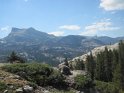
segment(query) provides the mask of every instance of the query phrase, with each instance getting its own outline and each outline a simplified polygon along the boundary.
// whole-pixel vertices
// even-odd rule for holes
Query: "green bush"
[[[119,88],[112,83],[108,82],[97,81],[95,82],[96,86],[96,89],[101,93],[119,93]]]
[[[74,78],[75,82],[75,88],[79,90],[88,89],[92,87],[93,85],[91,78],[90,78],[87,76],[82,75],[78,75]]]
[[[63,76],[58,70],[54,70],[53,68],[46,64],[36,63],[26,63],[20,64],[22,63],[18,64],[20,63],[16,64],[12,64],[3,66],[2,69],[12,73],[16,74],[29,81],[39,85],[41,86],[45,86],[50,85],[55,86],[56,84],[56,86],[61,84],[62,83],[63,83],[65,78]]]
[[[38,87],[37,84],[33,83],[34,82],[29,82],[28,84],[35,89]]]
[[[50,67],[50,66],[46,64],[34,63],[26,63],[22,64],[12,64],[3,66],[2,69],[6,70],[7,71],[12,73],[17,74],[23,78],[27,79],[29,81],[34,82],[40,85],[42,85],[42,83],[40,81],[44,82],[43,81],[43,77],[46,76],[44,77],[49,77],[53,71],[52,67]]]
[[[0,92],[1,92],[7,88],[7,85],[5,83],[1,82],[0,83]]]
[[[59,72],[61,71],[54,70],[52,74],[48,79],[48,83],[51,85],[53,85],[55,87],[60,87],[65,86],[65,81],[64,83],[65,77]]]
[[[15,73],[22,72],[22,71],[27,73],[25,74],[31,74],[29,75],[36,74],[40,74],[49,75],[52,71],[53,70],[51,66],[50,68],[50,66],[46,64],[34,63],[28,63],[20,64],[22,63],[18,64],[20,63],[16,64],[12,64],[3,66],[2,68],[6,70],[7,71],[12,72],[10,73]]]

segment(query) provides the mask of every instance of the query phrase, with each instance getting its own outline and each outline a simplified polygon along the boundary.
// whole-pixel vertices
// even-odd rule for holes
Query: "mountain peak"
[[[12,32],[17,32],[21,30],[23,30],[15,27],[12,27],[11,33]]]
[[[36,31],[33,27],[25,28],[19,29],[21,28],[12,27],[11,33],[12,32],[18,32],[22,31],[20,32],[25,31]]]
[[[21,43],[19,42],[29,44],[29,43],[33,44],[32,43],[38,44],[37,43],[39,44],[41,41],[42,43],[47,41],[50,40],[52,39],[50,38],[54,38],[54,36],[47,34],[47,33],[36,30],[32,27],[28,28],[17,28],[13,27],[10,34],[6,37],[3,39],[6,41],[16,43]]]
[[[27,28],[23,28],[19,29],[21,28],[12,27],[11,32],[13,32],[24,31],[24,30],[27,31],[33,31],[36,30],[32,27]]]
[[[27,31],[30,32],[37,32],[35,31],[40,32],[42,31],[39,31],[32,27],[30,27],[24,30],[27,32]]]
[[[26,32],[33,32],[38,31],[31,27],[29,28],[20,28],[12,27],[10,35],[11,34],[18,34],[16,33],[20,34],[24,34]]]
[[[35,28],[31,27],[29,27],[28,30],[35,30]]]

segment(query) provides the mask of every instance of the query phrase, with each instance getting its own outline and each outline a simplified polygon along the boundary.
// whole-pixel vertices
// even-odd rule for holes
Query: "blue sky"
[[[81,35],[92,36],[96,35],[101,36],[109,36],[113,37],[124,36],[124,0],[0,0],[0,38],[2,38],[6,36],[10,33],[12,27],[23,28],[27,28],[32,27],[38,30],[49,33],[49,34],[53,34],[57,36],[70,35]]]

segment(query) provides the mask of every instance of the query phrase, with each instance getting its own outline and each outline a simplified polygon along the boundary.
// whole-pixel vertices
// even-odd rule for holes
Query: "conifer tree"
[[[112,55],[111,51],[110,50],[109,52],[107,47],[105,47],[104,56],[104,61],[105,71],[105,75],[104,79],[106,80],[103,80],[107,82],[112,81],[112,57],[111,59]]]
[[[121,41],[120,40],[119,47],[119,57],[120,71],[121,75],[120,76],[121,90],[122,88],[124,91],[124,43]]]
[[[117,54],[113,56],[113,66],[115,67],[113,73],[113,81],[117,87],[118,87],[123,90],[124,90],[124,44],[121,40],[119,44],[118,54],[117,51],[115,51],[117,52],[113,51],[114,54]],[[117,57],[117,55],[118,55],[118,56]],[[116,63],[116,61],[117,61],[117,62]]]
[[[113,54],[112,59],[112,73],[114,73],[114,69],[115,71],[117,64],[118,66],[119,60],[118,51],[114,49],[113,52],[112,56]]]
[[[86,64],[87,68],[87,71],[90,76],[92,80],[94,80],[95,72],[95,63],[92,53],[89,53],[91,54],[87,56]]]
[[[104,56],[103,58],[104,54],[103,52],[99,52],[101,53],[97,54],[96,63],[95,76],[96,79],[99,80],[104,81],[105,77],[105,71],[104,60]]]
[[[83,60],[78,59],[77,58],[76,63],[75,69],[78,70],[84,70],[85,68],[85,66]]]
[[[68,60],[69,59],[65,58],[64,63],[66,66],[69,66]]]
[[[20,63],[25,63],[25,60],[17,55],[16,52],[13,51],[7,59],[7,61],[9,61],[11,63],[17,62]]]
[[[120,90],[121,88],[121,68],[120,70],[121,65],[119,64],[117,64],[115,70],[114,68],[113,77],[113,81],[117,88],[118,87]]]

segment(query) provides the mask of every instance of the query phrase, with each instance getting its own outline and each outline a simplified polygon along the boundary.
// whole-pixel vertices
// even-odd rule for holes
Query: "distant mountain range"
[[[124,40],[124,37],[121,37],[113,38],[105,36],[99,37],[94,36],[94,37],[83,36],[75,35],[62,36],[58,37],[53,35],[47,34],[47,33],[36,30],[34,28],[22,29],[16,28],[12,28],[11,33],[6,37],[0,40],[0,62],[5,62],[7,56],[13,51],[15,51],[21,55],[25,57],[30,61],[34,61],[33,60],[40,62],[44,62],[48,63],[52,65],[56,65],[60,63],[64,58],[68,58],[71,59],[77,56],[79,56],[86,53],[96,47],[104,45],[113,44],[119,41],[120,40]]]

